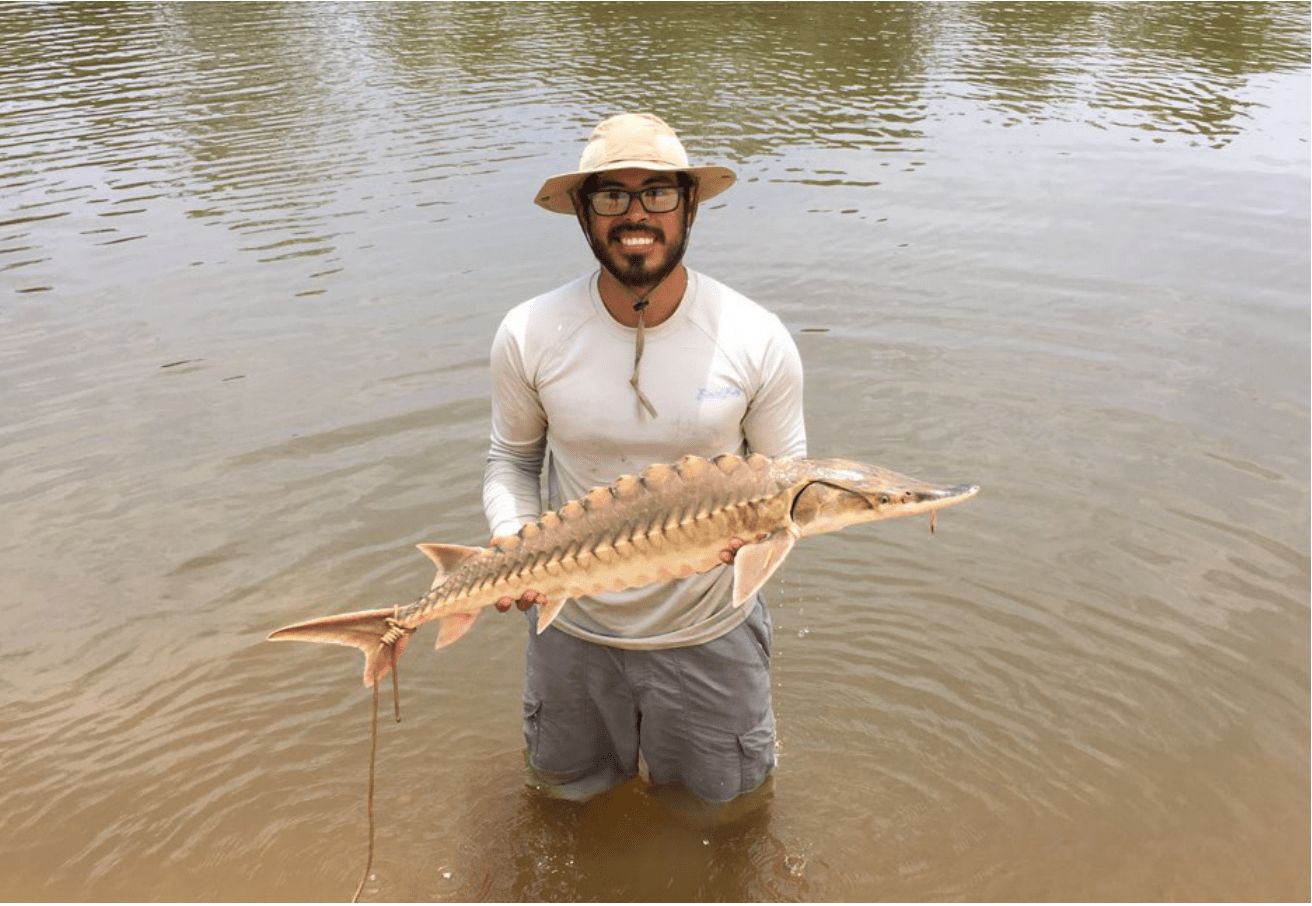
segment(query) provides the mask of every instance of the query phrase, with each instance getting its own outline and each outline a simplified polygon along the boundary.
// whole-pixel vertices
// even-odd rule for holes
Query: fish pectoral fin
[[[567,599],[562,597],[559,601],[553,602],[549,601],[545,604],[539,605],[539,609],[537,625],[537,633],[540,634],[546,629],[557,616]]]
[[[452,614],[441,619],[438,635],[435,645],[435,649],[441,649],[460,639],[475,623],[481,611],[476,611],[471,613],[460,613]]]
[[[421,543],[415,546],[423,553],[436,565],[439,578],[451,571],[462,562],[472,556],[479,553],[485,549],[451,544]]]
[[[735,607],[741,607],[759,591],[782,563],[794,546],[796,537],[791,531],[783,530],[771,534],[761,541],[745,545],[736,552],[734,559],[734,577],[733,602]]]

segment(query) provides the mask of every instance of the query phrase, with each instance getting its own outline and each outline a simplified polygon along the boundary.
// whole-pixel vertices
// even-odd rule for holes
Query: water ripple
[[[708,835],[674,823],[641,783],[574,810],[525,792],[517,712],[524,628],[489,615],[459,647],[411,656],[404,723],[383,732],[376,898],[449,900],[1292,899],[1307,896],[1308,629],[1307,10],[1303,4],[775,4],[7,5],[0,21],[0,408],[3,612],[9,645],[0,653],[3,891],[10,899],[327,900],[351,890],[363,858],[362,799],[368,716],[357,653],[264,644],[271,627],[320,612],[411,599],[432,577],[415,541],[482,541],[479,485],[487,440],[486,350],[502,311],[589,266],[572,224],[532,208],[532,188],[576,161],[586,129],[607,112],[656,106],[682,130],[694,159],[729,161],[742,178],[699,217],[692,263],[780,312],[806,361],[811,449],[985,487],[972,505],[943,514],[933,539],[918,519],[806,541],[770,588],[780,755],[775,798],[754,820]]]

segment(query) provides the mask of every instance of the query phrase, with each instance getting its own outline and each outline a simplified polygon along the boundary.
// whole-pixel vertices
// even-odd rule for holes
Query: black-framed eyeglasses
[[[633,192],[616,188],[605,189],[589,193],[587,197],[593,212],[601,216],[617,216],[625,214],[631,206],[632,200],[635,196],[648,213],[667,213],[676,209],[683,195],[683,186],[653,186]]]

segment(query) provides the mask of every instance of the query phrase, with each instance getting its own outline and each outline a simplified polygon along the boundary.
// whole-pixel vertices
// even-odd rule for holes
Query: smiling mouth
[[[617,241],[625,250],[639,250],[651,247],[663,238],[655,233],[645,230],[630,229],[613,232],[610,237],[612,241]]]

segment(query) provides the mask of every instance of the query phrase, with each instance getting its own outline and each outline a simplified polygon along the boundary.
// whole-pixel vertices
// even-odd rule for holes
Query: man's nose
[[[647,219],[648,213],[642,203],[640,197],[636,194],[631,194],[628,199],[628,205],[625,211],[619,216],[631,219],[643,220]],[[630,215],[635,215],[631,218]]]

